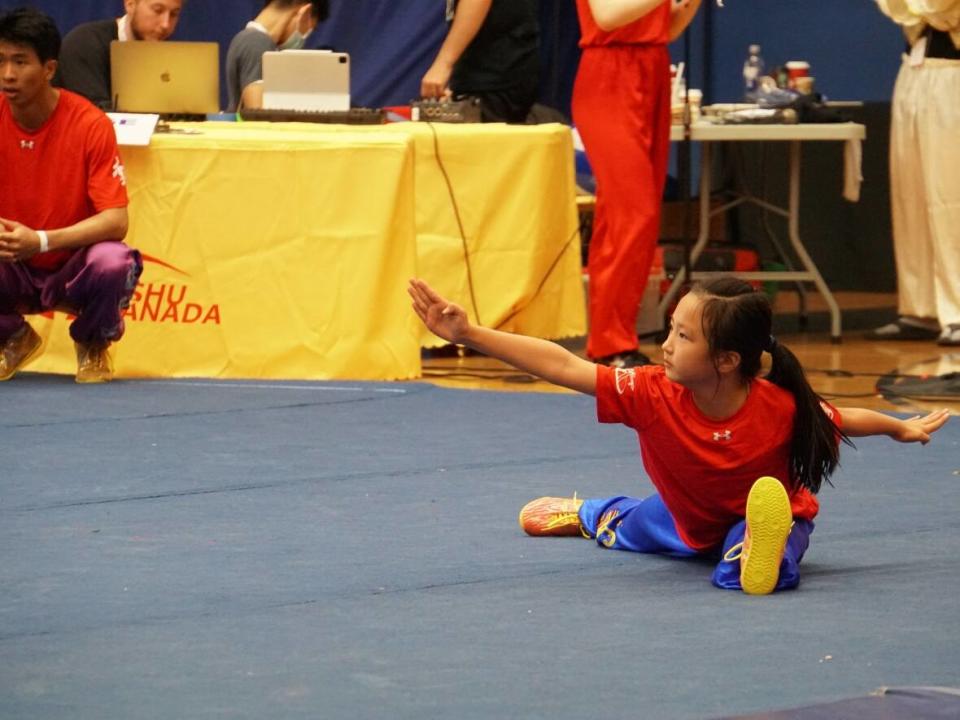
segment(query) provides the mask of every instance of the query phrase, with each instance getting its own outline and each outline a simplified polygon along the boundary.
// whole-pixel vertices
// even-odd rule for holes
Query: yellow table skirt
[[[131,202],[128,242],[144,254],[145,270],[126,319],[127,333],[113,348],[117,377],[195,377],[287,379],[400,379],[420,376],[420,347],[438,344],[411,312],[405,288],[408,277],[420,275],[487,325],[553,339],[584,333],[585,324],[569,132],[561,126],[435,126],[408,123],[379,127],[246,123],[205,123],[175,125],[176,133],[155,135],[149,148],[122,148]],[[75,361],[65,315],[30,317],[47,342],[43,353],[31,370],[73,374]]]
[[[526,126],[406,123],[387,126],[387,130],[413,138],[416,145],[416,230],[419,274],[440,292],[464,307],[472,319],[486,326],[544,338],[556,339],[584,335],[586,327],[572,140],[569,129],[560,125]],[[428,348],[442,343],[425,329],[420,340]]]

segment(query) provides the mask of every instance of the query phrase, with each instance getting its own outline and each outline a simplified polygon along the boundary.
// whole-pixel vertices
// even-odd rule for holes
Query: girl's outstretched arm
[[[860,437],[872,435],[887,435],[900,442],[918,442],[925,444],[930,441],[931,435],[946,423],[949,417],[949,411],[945,409],[932,412],[925,416],[916,416],[903,420],[877,412],[860,408],[840,408],[842,420],[842,429],[849,437]]]
[[[449,342],[463,345],[508,363],[521,370],[558,385],[591,395],[596,393],[596,365],[577,356],[553,342],[476,326],[470,323],[466,313],[461,307],[446,300],[422,280],[412,278],[408,288],[414,310],[430,331]]]

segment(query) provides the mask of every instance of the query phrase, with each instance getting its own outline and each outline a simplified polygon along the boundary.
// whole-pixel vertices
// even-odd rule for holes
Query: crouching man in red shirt
[[[111,121],[85,98],[52,86],[61,40],[53,19],[36,10],[23,8],[0,14],[0,250],[0,381],[9,379],[41,350],[41,339],[22,315],[59,309],[77,315],[69,330],[78,350],[77,382],[104,382],[113,376],[108,346],[123,335],[122,311],[128,304],[142,269],[140,254],[123,243],[128,224],[124,171]]]

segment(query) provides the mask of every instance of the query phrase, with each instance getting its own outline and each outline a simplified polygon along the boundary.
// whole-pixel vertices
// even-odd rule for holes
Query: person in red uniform
[[[632,367],[650,362],[638,349],[636,326],[639,306],[651,269],[660,228],[661,201],[667,172],[671,115],[670,59],[666,46],[688,26],[699,8],[700,0],[577,0],[582,52],[573,93],[572,116],[597,181],[595,213],[589,249],[589,330],[586,354],[597,362],[615,367]]]
[[[123,243],[128,224],[124,171],[111,120],[82,96],[52,86],[60,44],[60,34],[49,15],[23,7],[0,15],[0,262],[0,381],[9,379],[41,350],[42,340],[22,315],[63,309],[77,316],[69,328],[78,352],[77,382],[102,382],[112,378],[108,346],[123,335],[122,309],[127,306],[142,269],[140,254]]]
[[[530,535],[585,535],[607,548],[684,557],[701,556],[719,560],[711,580],[717,587],[759,594],[796,587],[800,579],[798,566],[809,541],[818,507],[814,494],[837,467],[840,438],[885,434],[900,442],[924,442],[949,419],[945,409],[905,420],[860,408],[835,409],[823,402],[811,388],[795,355],[770,335],[772,312],[768,298],[745,281],[725,276],[694,287],[677,305],[663,349],[664,365],[614,369],[585,360],[552,342],[471,325],[463,309],[446,301],[421,280],[410,281],[414,310],[432,332],[450,342],[461,344],[561,386],[596,396],[599,421],[624,424],[637,431],[643,463],[658,493],[642,499],[623,496],[592,499],[543,497],[525,505],[519,516],[521,527]],[[764,379],[759,377],[763,352],[770,355],[771,369]]]

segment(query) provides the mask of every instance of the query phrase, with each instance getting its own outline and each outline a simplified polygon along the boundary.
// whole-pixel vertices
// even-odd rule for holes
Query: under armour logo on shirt
[[[21,149],[34,150],[34,141],[20,140],[20,145]]]
[[[732,439],[732,434],[731,430],[727,429],[722,432],[713,432],[713,439],[716,441],[728,441]]]

